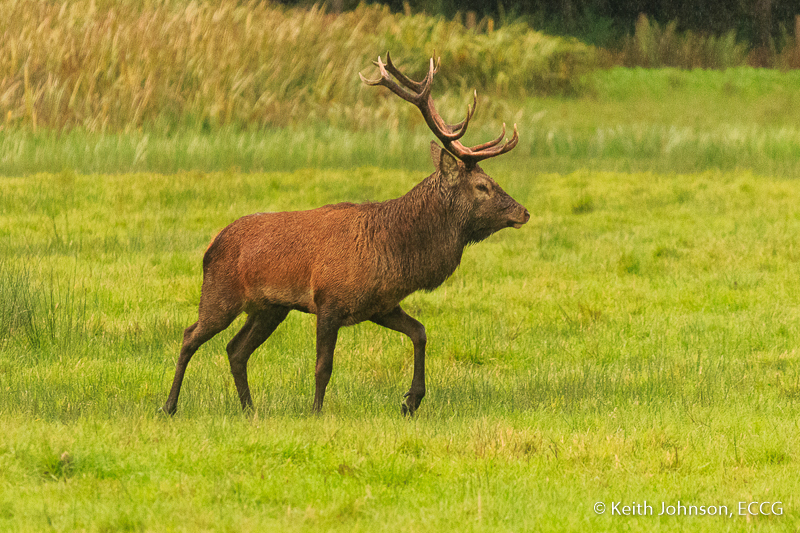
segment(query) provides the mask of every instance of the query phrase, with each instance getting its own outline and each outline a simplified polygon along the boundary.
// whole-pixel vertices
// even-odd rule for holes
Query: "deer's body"
[[[458,266],[464,245],[458,228],[449,220],[442,199],[426,194],[433,180],[428,179],[401,198],[377,203],[329,205],[306,211],[254,214],[239,219],[220,232],[210,245],[204,258],[204,298],[218,292],[223,294],[212,297],[228,300],[237,313],[254,311],[266,304],[279,305],[292,309],[317,314],[319,305],[335,301],[345,326],[358,323],[396,307],[408,295],[420,289],[433,290],[446,280]]]
[[[415,350],[414,376],[402,410],[413,414],[425,394],[424,366],[426,337],[424,326],[401,310],[400,301],[415,291],[436,289],[457,269],[466,245],[478,242],[504,227],[519,227],[529,219],[529,214],[477,166],[477,160],[509,150],[508,144],[486,156],[460,161],[432,142],[431,155],[436,171],[401,198],[375,203],[329,205],[306,211],[255,214],[240,218],[221,231],[210,244],[203,259],[203,281],[198,321],[186,329],[173,385],[164,410],[174,414],[186,366],[198,347],[228,326],[240,313],[247,313],[248,319],[226,348],[239,397],[244,408],[252,406],[246,368],[249,356],[266,339],[293,309],[317,315],[317,349],[315,409],[320,410],[332,369],[333,353],[339,328],[368,320],[410,336]],[[445,138],[445,145],[457,152],[462,145],[450,146]],[[473,109],[462,126],[463,133]],[[430,82],[434,71],[431,64]]]

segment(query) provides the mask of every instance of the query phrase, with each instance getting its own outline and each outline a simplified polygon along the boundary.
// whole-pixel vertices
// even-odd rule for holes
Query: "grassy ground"
[[[595,530],[780,531],[800,529],[797,473],[800,405],[800,183],[799,77],[795,73],[736,68],[725,71],[616,70],[585,73],[586,47],[514,27],[474,32],[440,19],[395,16],[371,6],[336,20],[319,11],[287,11],[268,5],[156,3],[50,3],[0,0],[7,10],[0,103],[0,498],[0,531],[381,530],[534,531]],[[404,307],[428,327],[428,394],[415,420],[401,419],[399,403],[411,380],[411,345],[399,335],[365,323],[342,331],[323,415],[312,417],[313,317],[292,313],[249,365],[256,413],[241,415],[223,350],[235,327],[203,347],[190,365],[176,418],[159,415],[171,381],[183,329],[196,319],[202,253],[213,234],[239,216],[258,211],[310,208],[331,202],[381,200],[401,195],[426,175],[429,135],[413,107],[360,85],[356,74],[388,46],[409,69],[442,41],[443,63],[435,96],[446,117],[459,117],[473,86],[480,88],[480,107],[466,143],[496,134],[502,121],[519,124],[522,140],[514,152],[484,167],[533,214],[528,226],[504,231],[466,252],[461,269],[437,292],[409,296]],[[574,98],[538,98],[541,93],[578,95]],[[172,42],[187,55],[168,52]]]
[[[800,527],[797,475],[800,393],[799,183],[740,170],[679,173],[583,171],[533,174],[523,169],[526,153],[516,151],[485,167],[533,216],[519,231],[506,230],[467,251],[461,269],[438,291],[410,296],[405,308],[427,325],[429,337],[428,394],[415,421],[400,418],[399,402],[411,379],[411,344],[398,335],[367,324],[342,330],[323,416],[310,416],[313,376],[313,320],[294,313],[250,361],[256,414],[241,416],[223,350],[235,327],[203,347],[190,365],[177,417],[168,420],[156,413],[168,390],[183,329],[196,318],[202,252],[213,233],[237,217],[255,211],[305,208],[336,201],[380,200],[401,195],[426,173],[365,167],[350,170],[310,169],[288,172],[83,175],[66,172],[0,180],[0,509],[0,529],[30,531],[291,530],[394,531],[399,523],[411,531],[628,530],[793,530]],[[661,503],[717,510],[726,505],[726,516],[659,516]],[[740,514],[740,502],[780,502],[773,515]],[[619,516],[612,511],[647,500],[653,515]],[[594,512],[596,501],[607,505],[604,515]]]

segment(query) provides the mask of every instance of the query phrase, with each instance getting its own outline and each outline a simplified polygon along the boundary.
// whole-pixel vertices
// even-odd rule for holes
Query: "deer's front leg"
[[[410,389],[405,395],[405,400],[401,407],[404,415],[413,415],[418,408],[425,394],[425,352],[427,339],[424,326],[418,321],[404,312],[398,305],[386,314],[372,317],[371,321],[385,327],[405,334],[411,339],[414,349],[414,368],[412,381]]]
[[[322,408],[327,385],[331,377],[333,364],[333,356],[340,326],[340,321],[324,314],[320,313],[317,317],[316,346],[316,361],[315,372],[316,388],[313,409],[318,414]]]

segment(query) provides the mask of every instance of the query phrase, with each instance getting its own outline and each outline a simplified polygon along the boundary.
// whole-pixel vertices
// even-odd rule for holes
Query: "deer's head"
[[[360,75],[363,82],[369,85],[383,85],[403,99],[413,104],[420,110],[427,125],[445,148],[431,142],[431,156],[437,171],[437,178],[453,203],[454,212],[463,218],[466,242],[477,242],[506,227],[519,228],[530,219],[529,212],[509,195],[477,165],[480,161],[506,153],[518,144],[518,131],[515,123],[513,136],[501,145],[505,135],[505,123],[500,134],[495,140],[471,147],[466,147],[460,142],[477,107],[477,94],[473,92],[473,104],[468,106],[465,119],[458,124],[447,124],[436,110],[431,94],[432,80],[439,66],[431,57],[427,76],[421,82],[411,80],[396,68],[387,52],[387,63],[383,63],[380,56],[375,64],[379,68],[380,78],[369,80]]]

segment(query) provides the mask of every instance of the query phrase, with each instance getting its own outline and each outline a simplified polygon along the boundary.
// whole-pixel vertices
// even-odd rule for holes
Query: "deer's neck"
[[[452,201],[441,187],[435,176],[431,176],[416,186],[404,196],[385,203],[385,215],[389,236],[387,240],[388,250],[394,264],[409,282],[411,290],[432,290],[442,284],[455,270],[459,265],[465,245],[463,223],[463,217],[455,209]]]

